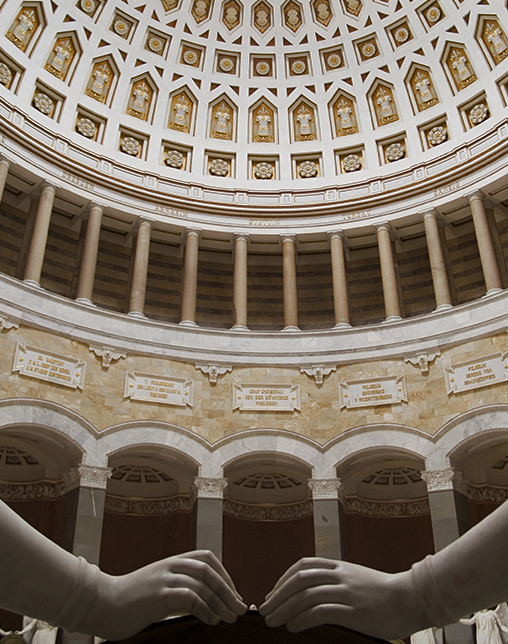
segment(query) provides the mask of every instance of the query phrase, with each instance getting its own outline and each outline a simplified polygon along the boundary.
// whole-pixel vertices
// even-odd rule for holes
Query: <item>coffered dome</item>
[[[51,145],[64,158],[129,183],[148,186],[175,197],[266,206],[315,203],[380,194],[434,179],[444,171],[459,173],[464,164],[476,158],[476,167],[494,162],[501,153],[499,143],[508,132],[504,122],[508,92],[508,19],[501,1],[315,0],[307,4],[292,0],[197,0],[187,3],[176,0],[105,2],[101,0],[58,1],[9,3],[1,10],[7,28],[0,53],[1,96],[15,108],[16,116],[4,108],[4,116],[21,128],[39,143]],[[49,133],[58,136],[59,144],[50,144]]]

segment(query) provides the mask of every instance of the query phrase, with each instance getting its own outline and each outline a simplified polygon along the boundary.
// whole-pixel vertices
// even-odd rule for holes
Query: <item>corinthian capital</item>
[[[194,480],[198,498],[208,498],[223,499],[224,491],[228,484],[228,479],[224,478],[217,478],[195,477]]]
[[[308,479],[308,485],[311,490],[313,499],[316,500],[332,499],[336,500],[340,497],[340,493],[342,486],[342,480],[339,478],[332,479]]]

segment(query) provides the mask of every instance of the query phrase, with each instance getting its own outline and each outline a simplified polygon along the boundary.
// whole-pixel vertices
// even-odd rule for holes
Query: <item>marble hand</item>
[[[336,624],[379,637],[393,639],[418,630],[427,626],[427,620],[413,591],[410,573],[391,575],[350,563],[321,558],[307,558],[301,560],[289,569],[277,583],[258,611],[265,617],[268,626],[274,627],[286,624],[290,631],[295,632],[323,624]]]

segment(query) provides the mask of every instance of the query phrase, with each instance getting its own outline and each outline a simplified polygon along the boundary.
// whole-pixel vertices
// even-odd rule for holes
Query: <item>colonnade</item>
[[[495,294],[504,287],[502,276],[506,274],[506,264],[498,237],[493,233],[495,224],[493,205],[484,199],[482,193],[476,192],[468,196],[487,294]],[[24,282],[39,286],[54,201],[58,187],[49,183],[43,183],[31,222],[27,229],[28,238],[21,260],[24,265],[19,273]],[[424,225],[437,311],[453,307],[453,282],[445,242],[444,223],[435,209],[421,213]],[[132,316],[144,317],[151,237],[154,221],[140,216],[137,226],[127,298],[127,313]],[[385,321],[400,320],[403,314],[394,244],[393,230],[387,221],[375,225],[379,254],[385,314]],[[106,206],[92,204],[88,210],[83,250],[80,260],[76,302],[92,304],[102,218]],[[341,229],[328,232],[331,262],[335,328],[350,327],[350,316],[347,283],[345,236]],[[200,230],[188,227],[185,231],[183,270],[181,293],[180,324],[196,326],[196,308]],[[298,331],[297,239],[295,234],[281,234],[282,251],[284,331]],[[233,283],[233,329],[248,329],[248,281],[247,276],[248,254],[248,234],[234,234]],[[7,160],[0,160],[0,200],[10,166]]]

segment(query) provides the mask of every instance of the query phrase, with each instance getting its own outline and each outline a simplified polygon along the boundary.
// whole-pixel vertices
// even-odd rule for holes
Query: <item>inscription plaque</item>
[[[261,384],[235,385],[233,387],[233,410],[238,409],[242,411],[289,411],[300,410],[300,385],[280,384],[273,385]]]
[[[373,406],[391,404],[399,404],[403,402],[407,402],[407,392],[405,376],[394,376],[381,378],[353,381],[349,381],[339,384],[340,408],[352,408]]]
[[[22,375],[41,380],[58,384],[75,389],[83,389],[85,377],[86,363],[80,360],[58,354],[53,352],[43,351],[38,348],[25,345],[18,343],[16,347],[13,367],[13,371],[17,372]]]
[[[448,395],[462,391],[466,391],[483,387],[500,382],[505,382],[508,378],[508,353],[499,353],[471,361],[465,362],[450,366],[445,368],[445,376]]]
[[[181,406],[193,406],[193,381],[180,378],[175,378],[164,376],[154,375],[136,372],[127,372],[126,375],[124,389],[124,398],[153,403],[160,403]]]

